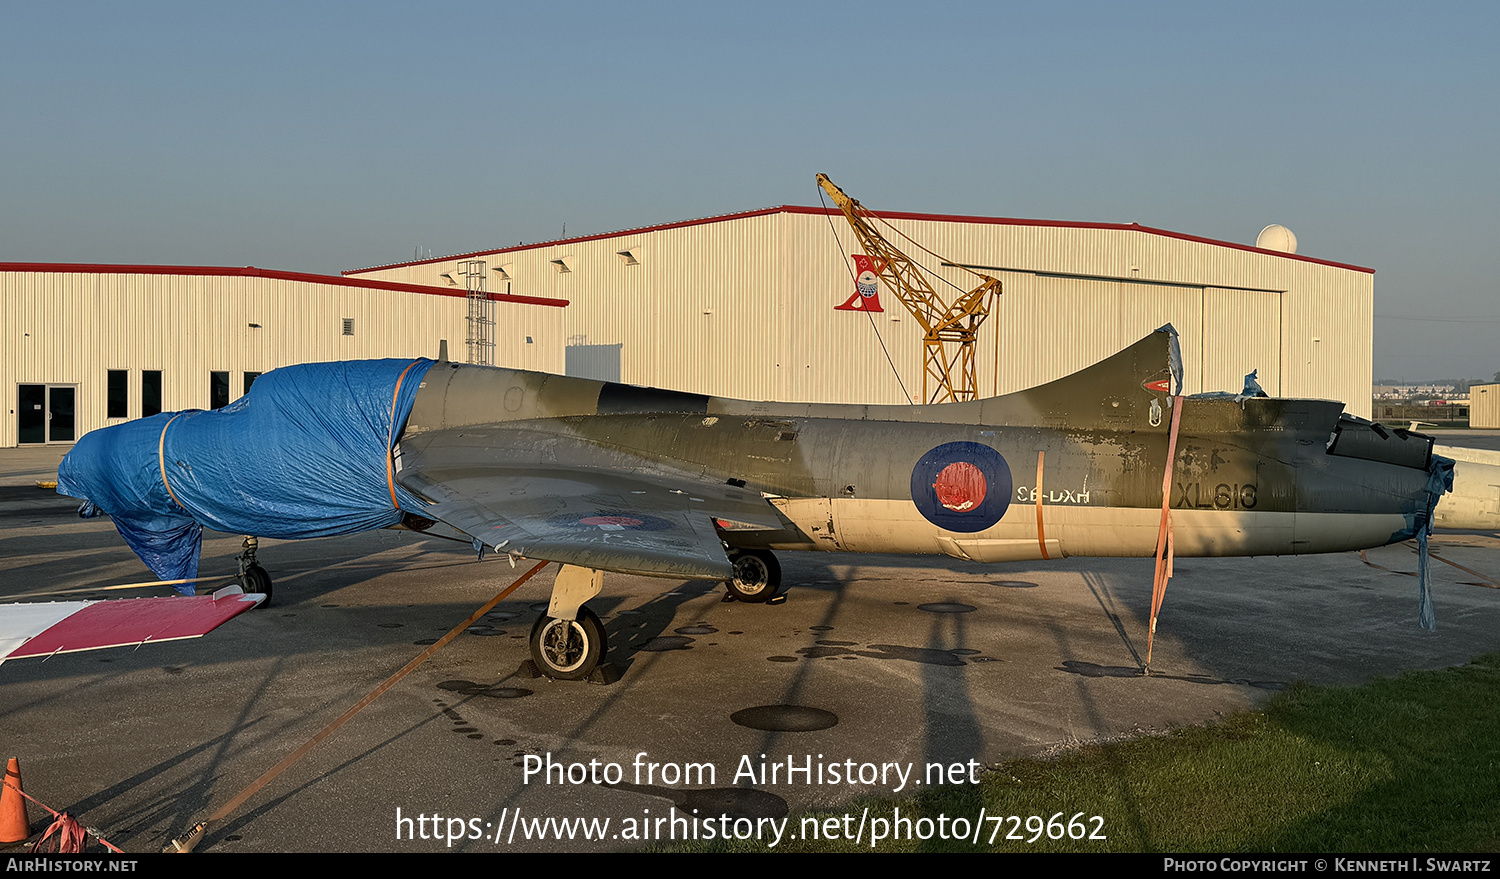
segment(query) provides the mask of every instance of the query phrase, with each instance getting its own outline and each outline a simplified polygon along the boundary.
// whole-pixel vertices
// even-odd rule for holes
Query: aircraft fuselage
[[[429,372],[415,403],[402,446],[419,446],[441,432],[444,443],[471,446],[474,460],[483,460],[491,424],[509,466],[556,464],[553,447],[582,442],[599,454],[588,466],[650,479],[653,473],[738,485],[767,496],[786,522],[780,530],[718,522],[731,547],[940,554],[986,562],[1080,556],[1151,556],[1157,545],[1172,398],[1139,385],[1100,399],[1045,408],[1049,387],[971,403],[903,407],[756,403],[496,368],[441,364]],[[1318,400],[1184,398],[1170,485],[1176,555],[1195,556],[1298,554],[1368,548],[1408,538],[1425,503],[1426,460],[1413,449],[1403,464],[1330,454],[1328,448],[1343,406]]]

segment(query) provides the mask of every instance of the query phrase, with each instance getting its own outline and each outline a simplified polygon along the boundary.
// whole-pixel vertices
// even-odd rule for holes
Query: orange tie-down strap
[[[390,497],[393,507],[399,510],[399,504],[394,483],[394,461],[393,452],[395,419],[400,390],[404,379],[411,369],[422,361],[415,360],[405,368],[398,378],[393,390],[386,448],[386,468]]]
[[[158,455],[159,469],[164,486],[172,500],[182,509],[186,512],[186,508],[177,498],[170,485],[164,458],[164,443],[167,430],[176,419],[182,416],[186,412],[179,412],[170,419],[163,428],[159,438]]]
[[[197,827],[206,829],[207,824],[220,822],[256,793],[268,784],[320,742],[329,736],[380,696],[425,662],[430,657],[464,632],[518,588],[550,563],[542,560],[422,652],[308,740],[228,801]]]
[[[1037,462],[1036,493],[1036,512],[1038,539],[1039,547],[1042,559],[1051,560],[1047,551],[1044,527],[1043,506],[1043,479],[1045,450],[1039,450]]]
[[[1170,427],[1168,453],[1164,468],[1163,495],[1158,537],[1155,554],[1155,567],[1151,613],[1148,634],[1148,650],[1146,663],[1148,667],[1151,660],[1157,617],[1164,598],[1167,581],[1171,578],[1175,551],[1170,510],[1170,496],[1183,397],[1179,395],[1172,398],[1173,413]]]

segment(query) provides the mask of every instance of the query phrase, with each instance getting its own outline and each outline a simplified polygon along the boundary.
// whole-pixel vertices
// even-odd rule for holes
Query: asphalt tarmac
[[[776,820],[812,807],[840,808],[859,794],[969,781],[987,765],[1091,742],[1202,724],[1258,705],[1294,681],[1346,685],[1407,670],[1457,665],[1500,644],[1500,535],[1456,532],[1436,537],[1434,562],[1435,633],[1416,626],[1415,552],[1407,545],[1329,556],[1178,560],[1159,625],[1150,676],[1143,676],[1151,561],[1080,559],[985,566],[945,558],[782,553],[790,600],[777,606],[724,603],[722,585],[610,575],[592,606],[604,620],[620,681],[607,685],[555,682],[516,673],[528,656],[527,635],[549,595],[550,569],[497,607],[209,832],[200,851],[594,851],[633,848],[705,830],[712,814],[714,831],[775,833]],[[0,664],[0,746],[20,760],[28,793],[73,812],[126,851],[153,851],[202,820],[524,572],[492,557],[477,563],[468,547],[399,531],[302,542],[261,541],[260,559],[275,580],[275,601],[198,640]],[[55,466],[63,450],[0,450],[0,599],[166,595],[163,587],[106,592],[101,587],[151,579],[106,520],[80,521],[70,501],[28,486]],[[205,538],[202,573],[232,576],[239,538],[211,533]]]

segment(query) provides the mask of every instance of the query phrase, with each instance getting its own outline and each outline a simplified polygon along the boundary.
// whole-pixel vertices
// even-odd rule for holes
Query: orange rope
[[[1472,575],[1488,581],[1495,586],[1491,586],[1484,584],[1478,584],[1487,588],[1495,588],[1500,587],[1500,581],[1479,572],[1458,564],[1433,553],[1430,557],[1435,559]]]
[[[1430,557],[1472,575],[1488,581],[1487,583],[1468,584],[1477,585],[1486,588],[1500,588],[1500,581],[1479,572],[1458,564],[1442,557],[1433,552]],[[1406,576],[1419,576],[1418,572],[1401,571],[1389,568],[1369,560],[1365,550],[1360,550],[1359,555],[1362,562],[1370,567],[1391,573]]]

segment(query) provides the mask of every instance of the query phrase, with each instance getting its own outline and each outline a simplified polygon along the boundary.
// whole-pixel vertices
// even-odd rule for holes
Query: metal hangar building
[[[736,214],[350,271],[347,277],[459,288],[483,281],[489,290],[567,299],[562,343],[548,367],[553,372],[759,400],[886,404],[920,400],[923,334],[910,314],[881,288],[881,313],[835,310],[854,290],[854,234],[836,209],[783,206]],[[1252,369],[1270,395],[1338,399],[1360,416],[1370,415],[1374,270],[1272,249],[1219,241],[1131,224],[1083,223],[881,212],[896,230],[949,261],[940,263],[897,239],[895,243],[941,278],[966,291],[975,284],[964,266],[998,277],[1005,287],[979,334],[977,360],[981,395],[1003,394],[1061,377],[1110,355],[1170,321],[1180,333],[1187,393],[1240,389]],[[1262,233],[1263,244],[1295,248],[1295,238]]]
[[[462,294],[451,289],[250,268],[0,263],[0,378],[9,399],[0,426],[0,447],[72,442],[90,430],[165,411],[220,408],[241,397],[260,374],[280,366],[304,362],[438,355],[438,338],[464,338],[468,306]],[[527,369],[548,365],[524,339],[561,337],[563,302],[546,298],[490,296],[491,307],[511,334],[498,336],[512,362]]]
[[[922,398],[922,330],[886,289],[864,310],[838,310],[855,293],[854,235],[836,208],[780,207],[350,271],[339,277],[248,268],[0,263],[0,382],[10,399],[0,429],[0,446],[71,442],[89,430],[161,411],[216,408],[242,397],[259,373],[307,361],[437,355],[439,339],[449,341],[450,358],[734,397],[793,402],[901,403]],[[1039,384],[1088,366],[1170,321],[1180,333],[1187,393],[1239,389],[1252,369],[1268,394],[1344,400],[1352,414],[1370,416],[1374,270],[1265,247],[1225,242],[1131,224],[1083,223],[881,212],[894,229],[945,260],[895,242],[939,279],[966,290],[975,285],[963,266],[997,277],[1005,285],[979,335],[977,359],[980,393],[1001,394]]]

